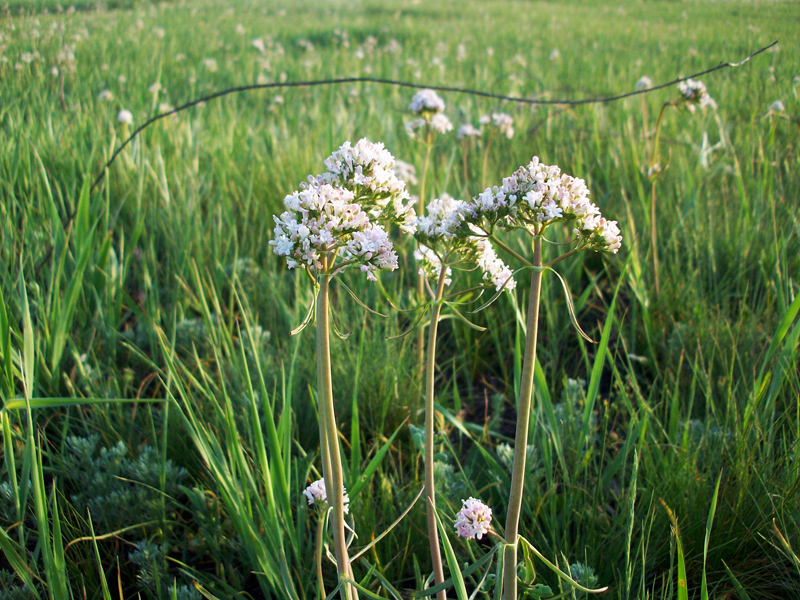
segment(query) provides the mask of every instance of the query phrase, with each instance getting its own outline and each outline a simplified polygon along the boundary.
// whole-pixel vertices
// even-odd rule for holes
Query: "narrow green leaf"
[[[401,424],[379,450],[353,485],[349,491],[349,496],[352,501],[361,491],[380,464],[390,448],[392,443],[404,424]],[[355,474],[351,474],[353,477]]]

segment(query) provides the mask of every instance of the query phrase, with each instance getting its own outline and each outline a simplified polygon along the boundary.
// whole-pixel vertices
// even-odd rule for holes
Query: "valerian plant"
[[[361,139],[354,146],[347,141],[325,161],[327,172],[310,177],[300,190],[286,196],[284,203],[287,210],[275,218],[274,239],[270,242],[276,254],[286,257],[288,268],[303,268],[314,286],[314,301],[305,322],[294,332],[301,330],[314,318],[316,322],[317,353],[317,377],[320,441],[325,496],[330,507],[336,562],[343,600],[354,600],[357,596],[345,532],[345,496],[343,470],[338,441],[338,429],[334,409],[331,371],[329,290],[331,279],[348,267],[358,268],[372,281],[379,269],[394,270],[398,267],[397,256],[385,226],[393,222],[406,232],[414,229],[413,205],[404,183],[394,173],[394,157],[380,144]]]
[[[506,600],[516,600],[518,583],[517,554],[521,541],[526,554],[531,551],[573,586],[588,591],[546,559],[518,533],[522,501],[537,342],[539,308],[543,271],[552,269],[552,265],[580,251],[618,252],[622,239],[616,222],[605,219],[597,206],[589,200],[589,191],[584,181],[561,172],[560,167],[544,165],[534,156],[529,165],[521,167],[499,185],[488,188],[472,200],[465,208],[461,231],[465,234],[481,236],[493,242],[533,272],[526,321],[526,339],[519,393],[512,478],[508,511],[506,515],[502,591]],[[559,223],[571,224],[573,236],[572,249],[546,263],[543,259],[543,245],[545,230]],[[519,254],[498,237],[499,233],[520,230],[530,236],[533,248],[533,262]],[[579,330],[568,293],[567,303],[573,323]]]
[[[471,235],[470,230],[463,227],[467,203],[447,195],[433,200],[428,204],[426,214],[417,219],[415,237],[420,246],[414,254],[420,264],[419,275],[424,281],[430,296],[430,321],[426,353],[425,372],[425,451],[424,460],[428,534],[435,584],[440,587],[444,581],[444,573],[438,534],[434,472],[434,385],[437,331],[443,305],[449,305],[454,314],[464,321],[469,323],[453,304],[444,299],[444,288],[451,283],[452,269],[463,264],[476,263],[483,270],[484,276],[498,289],[513,289],[515,285],[510,269],[498,258],[491,244],[487,239]],[[446,599],[446,592],[444,587],[437,592],[438,600]],[[463,531],[456,524],[457,532]]]

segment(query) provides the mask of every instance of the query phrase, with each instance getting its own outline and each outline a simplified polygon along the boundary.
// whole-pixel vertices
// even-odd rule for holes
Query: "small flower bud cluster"
[[[415,256],[420,263],[419,273],[431,279],[437,279],[442,267],[442,256],[456,253],[468,260],[474,260],[483,271],[483,279],[492,281],[497,289],[514,289],[515,285],[511,271],[497,255],[489,240],[472,234],[480,232],[465,226],[464,215],[469,205],[446,194],[428,203],[426,215],[418,217],[415,237],[421,245]],[[445,283],[449,286],[451,271],[448,267]]]
[[[473,496],[466,500],[462,500],[462,509],[456,514],[455,529],[457,534],[467,539],[472,539],[476,537],[479,539],[488,534],[491,528],[492,512],[490,508],[482,502]]]
[[[413,113],[421,115],[427,113],[439,113],[445,110],[445,104],[442,98],[434,91],[429,89],[424,89],[414,95],[409,106],[409,110]]]
[[[500,133],[509,139],[513,138],[515,131],[513,125],[513,117],[505,113],[490,113],[492,114],[482,116],[479,120],[479,125],[491,125],[499,129]]]
[[[307,487],[303,492],[306,497],[309,506],[313,506],[325,510],[327,507],[327,495],[324,479],[319,479]],[[345,490],[343,497],[344,504],[343,509],[345,514],[349,514],[349,498]]]
[[[287,210],[279,216],[273,216],[276,225],[273,239],[269,243],[277,255],[286,257],[289,269],[302,265],[312,272],[320,272],[323,268],[322,257],[339,249],[343,259],[360,265],[362,271],[367,273],[368,279],[375,280],[374,272],[378,269],[397,269],[397,258],[387,233],[381,225],[371,221],[370,217],[354,199],[353,191],[327,184],[309,186],[285,197],[284,202]]]
[[[311,185],[329,184],[350,190],[355,196],[355,201],[361,204],[374,217],[398,224],[406,232],[413,233],[413,223],[415,216],[405,182],[398,177],[394,169],[396,160],[385,148],[382,143],[372,143],[364,137],[354,145],[347,141],[325,161],[328,172],[310,178]]]
[[[487,231],[496,225],[509,229],[525,228],[534,233],[540,233],[546,226],[559,221],[575,221],[574,233],[578,236],[578,248],[617,253],[621,243],[617,224],[602,218],[598,207],[589,200],[589,191],[583,180],[562,173],[559,167],[545,165],[534,156],[531,162],[503,180],[502,185],[489,188],[475,198],[465,209],[466,221]],[[604,245],[600,240],[608,240]]]
[[[708,93],[705,85],[701,81],[697,81],[690,79],[685,80],[678,85],[678,89],[686,103],[690,112],[695,112],[697,105],[701,108],[710,107],[716,111],[718,105]]]

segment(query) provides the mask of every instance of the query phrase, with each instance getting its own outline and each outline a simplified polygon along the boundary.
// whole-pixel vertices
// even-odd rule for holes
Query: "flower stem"
[[[505,528],[505,537],[507,545],[504,551],[503,578],[503,591],[505,600],[517,600],[517,552],[518,530],[523,494],[524,478],[526,470],[526,456],[536,355],[539,309],[541,289],[542,270],[535,270],[532,275],[527,317],[526,341],[517,412],[514,458],[510,496]],[[540,267],[542,263],[542,241],[540,236],[534,240],[534,266]]]
[[[425,208],[426,198],[425,194],[426,190],[426,183],[430,157],[432,146],[432,136],[429,123],[426,121],[426,149],[419,189],[419,200],[416,206],[418,216],[423,216]],[[420,376],[425,369],[425,338],[424,327],[420,325],[417,332],[416,356],[417,372]],[[417,298],[420,303],[425,303],[425,276],[420,274],[417,281]],[[415,383],[415,390],[418,383],[419,379]]]
[[[344,492],[343,471],[338,443],[337,428],[334,409],[331,369],[330,350],[329,293],[330,275],[326,273],[321,276],[316,308],[318,396],[320,419],[320,439],[323,461],[323,472],[328,501],[332,509],[331,521],[333,532],[335,553],[339,578],[353,579],[346,542],[343,498]],[[342,587],[341,600],[357,600],[357,593],[354,587],[347,583]]]
[[[434,453],[434,386],[436,342],[439,317],[441,309],[447,269],[447,262],[443,259],[435,295],[432,305],[431,318],[428,335],[426,374],[425,385],[425,485],[427,500],[427,522],[429,543],[436,586],[444,582],[443,564],[439,542],[435,510]],[[446,600],[446,590],[437,591],[437,600]]]
[[[656,206],[656,184],[658,173],[654,171],[651,186],[650,227],[651,252],[653,260],[653,270],[656,295],[658,295],[660,289],[659,280],[659,267],[657,251]],[[655,167],[658,155],[661,128],[665,112],[668,107],[674,104],[671,102],[665,102],[662,106],[658,116],[656,125],[653,149],[650,164],[651,170]]]

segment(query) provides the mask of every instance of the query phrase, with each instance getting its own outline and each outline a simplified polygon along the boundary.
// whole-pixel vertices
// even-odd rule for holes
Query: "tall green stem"
[[[447,270],[447,263],[443,261],[433,302],[428,336],[425,390],[425,483],[427,502],[427,522],[429,542],[435,581],[437,585],[444,582],[443,564],[439,542],[435,508],[434,455],[434,387],[436,343],[439,317],[441,309]],[[446,590],[440,590],[437,594],[437,600],[446,600]]]
[[[651,252],[653,260],[653,269],[656,295],[660,292],[659,278],[659,267],[657,251],[656,202],[656,184],[658,173],[653,172],[651,186],[650,227]],[[653,149],[650,164],[652,170],[655,166],[658,158],[658,154],[661,126],[666,109],[673,104],[671,102],[667,102],[662,105],[657,121]]]
[[[416,206],[417,216],[423,216],[426,202],[426,185],[427,175],[432,144],[432,136],[429,123],[426,121],[426,150],[422,173],[420,181],[419,200]],[[417,332],[416,355],[416,363],[417,367],[416,372],[421,374],[425,366],[425,337],[424,328],[420,325]],[[417,298],[420,303],[423,303],[425,299],[425,275],[419,274],[417,281]],[[417,390],[416,385],[419,381],[415,382],[415,390]]]
[[[532,276],[527,316],[526,341],[517,412],[514,458],[510,496],[505,528],[505,538],[507,545],[504,551],[503,579],[504,600],[517,600],[517,555],[518,529],[523,495],[524,479],[526,468],[526,456],[535,366],[542,270],[535,270]],[[534,239],[534,266],[538,267],[542,266],[542,245],[541,236]]]
[[[320,419],[320,440],[323,458],[323,471],[328,501],[332,509],[331,521],[333,532],[335,553],[339,578],[353,579],[346,542],[343,499],[344,493],[343,471],[338,443],[337,428],[334,410],[330,353],[329,292],[330,275],[322,274],[316,309],[318,392]],[[342,600],[358,600],[355,588],[349,584],[344,584],[341,593]]]

